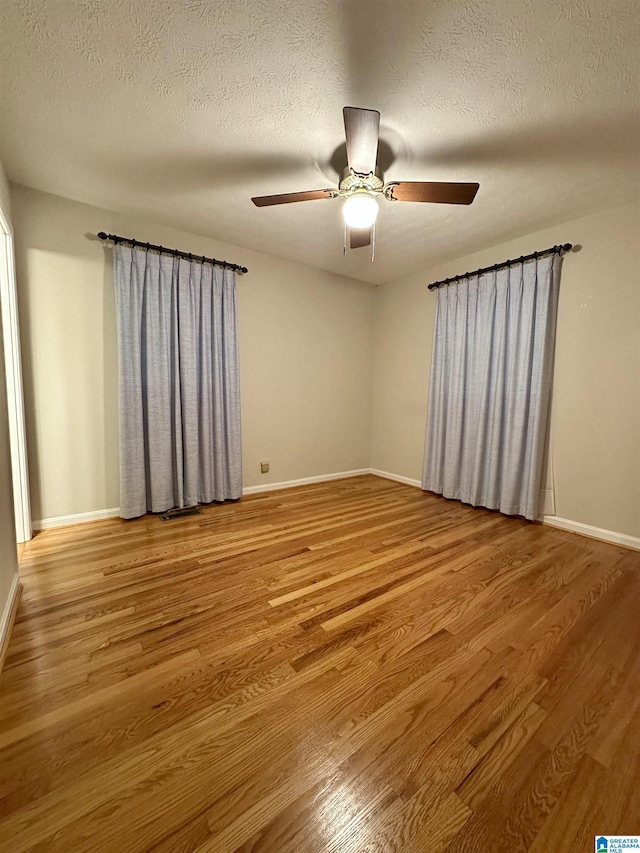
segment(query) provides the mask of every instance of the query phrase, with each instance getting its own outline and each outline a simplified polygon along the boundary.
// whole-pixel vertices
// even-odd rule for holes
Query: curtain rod
[[[116,243],[126,243],[150,250],[158,251],[159,253],[171,255],[189,260],[199,261],[203,263],[207,262],[216,265],[242,273],[248,273],[248,268],[229,262],[185,252],[145,242],[138,241],[134,239],[106,233],[102,231],[97,236],[102,240],[106,240]]]
[[[574,246],[570,243],[566,243],[561,245],[556,245],[547,249],[514,259],[510,259],[506,261],[487,267],[479,269],[429,284],[427,289],[432,290],[453,282],[457,282],[464,279],[510,266],[516,263],[520,263],[551,254],[559,254],[571,250]]]

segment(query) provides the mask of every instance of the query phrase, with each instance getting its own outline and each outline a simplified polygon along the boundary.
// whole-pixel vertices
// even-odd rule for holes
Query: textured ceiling
[[[126,212],[378,284],[435,261],[463,254],[554,223],[630,200],[639,194],[639,9],[637,0],[435,0],[431,2],[344,0],[0,0],[0,155],[11,180],[60,195]],[[380,203],[375,265],[364,248],[342,257],[341,201],[320,201],[258,210],[251,204],[250,196],[334,185],[343,142],[342,105],[380,109],[385,179],[480,181],[480,191],[472,207]]]

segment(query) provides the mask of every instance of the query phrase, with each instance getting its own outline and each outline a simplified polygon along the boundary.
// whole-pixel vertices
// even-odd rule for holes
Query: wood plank
[[[23,551],[20,572],[24,590],[0,682],[0,851],[188,852],[289,853],[503,849],[531,853],[549,849],[589,849],[591,831],[635,832],[640,805],[640,556],[615,546],[452,502],[391,481],[365,476],[247,497],[235,503],[204,508],[202,515],[164,524],[152,516],[128,522],[117,519],[41,532]]]

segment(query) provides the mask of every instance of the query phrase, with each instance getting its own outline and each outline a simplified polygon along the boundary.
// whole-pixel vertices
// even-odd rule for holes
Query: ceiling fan
[[[477,183],[422,182],[391,181],[385,184],[377,164],[380,113],[376,110],[344,107],[343,112],[346,138],[347,166],[337,189],[324,189],[256,197],[252,198],[253,203],[259,207],[339,197],[346,199],[342,209],[345,225],[345,252],[346,248],[346,232],[348,228],[350,248],[354,249],[370,245],[374,239],[375,222],[379,211],[377,197],[382,196],[390,201],[456,204],[472,204],[479,187]]]

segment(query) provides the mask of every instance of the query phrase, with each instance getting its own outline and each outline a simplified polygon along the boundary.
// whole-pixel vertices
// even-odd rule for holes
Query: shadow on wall
[[[103,344],[103,375],[104,409],[103,425],[105,440],[105,501],[109,500],[109,495],[119,493],[119,439],[117,322],[114,285],[113,246],[105,243],[95,233],[86,232],[84,236],[87,240],[99,244],[104,258],[102,285],[103,298],[102,302]]]
[[[32,518],[36,521],[52,515],[65,514],[65,508],[49,511],[44,482],[53,482],[50,469],[59,477],[62,466],[79,470],[94,465],[95,476],[91,486],[99,491],[89,499],[91,503],[112,501],[119,489],[117,386],[118,382],[116,320],[111,247],[104,246],[94,233],[66,236],[66,232],[48,222],[48,227],[32,228],[26,237],[18,228],[16,236],[16,259],[22,352],[22,364]],[[88,440],[73,444],[73,453],[55,449],[64,445],[64,436],[76,434],[80,423]],[[78,501],[77,485],[58,501],[63,506]],[[96,315],[100,315],[100,327],[91,326]],[[100,476],[98,464],[104,466],[104,477]],[[82,242],[89,246],[89,252],[82,249]],[[70,457],[61,460],[60,453]]]
[[[102,243],[102,248],[105,259],[103,277],[103,358],[104,408],[105,462],[105,501],[109,495],[119,493],[119,428],[118,405],[118,370],[117,325],[113,265],[113,248]]]
[[[29,331],[32,325],[31,306],[28,287],[24,286],[28,273],[28,262],[19,239],[19,234],[16,234],[14,246],[15,256],[18,307],[20,335],[22,380],[25,415],[28,473],[29,477],[29,491],[32,519],[36,520],[42,518],[42,504],[40,498],[40,486],[39,482],[40,460],[38,447],[35,410],[35,388],[32,350]]]

